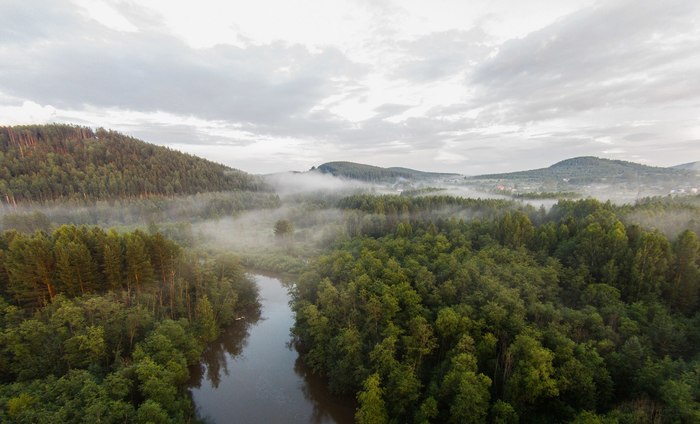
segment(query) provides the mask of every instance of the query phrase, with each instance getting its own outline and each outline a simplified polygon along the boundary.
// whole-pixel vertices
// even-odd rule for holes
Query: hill
[[[419,180],[452,177],[458,176],[459,174],[426,172],[400,167],[394,167],[386,168],[344,161],[339,161],[325,163],[316,168],[317,171],[335,176],[351,179],[372,182],[381,182],[394,181],[398,179]]]
[[[700,161],[695,161],[697,162],[692,162],[674,166],[671,168],[673,169],[691,171],[696,172],[700,172]]]
[[[522,180],[533,181],[564,180],[572,184],[585,184],[604,181],[609,182],[615,181],[619,182],[667,180],[668,179],[688,177],[689,173],[682,169],[654,167],[627,161],[605,159],[587,156],[569,159],[559,162],[547,168],[499,174],[489,174],[472,177],[474,179]]]
[[[162,195],[181,195],[215,191],[245,190],[260,191],[264,186],[260,179],[238,170],[164,147],[156,146],[116,132],[99,129],[95,131],[85,127],[62,125],[0,127],[0,153],[3,165],[0,169],[0,201],[11,203],[31,201],[40,202],[75,199],[95,200]]]

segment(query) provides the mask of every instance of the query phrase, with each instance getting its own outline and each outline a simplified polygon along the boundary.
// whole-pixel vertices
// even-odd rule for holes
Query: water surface
[[[355,405],[352,399],[340,399],[329,394],[324,381],[311,373],[302,363],[296,350],[289,347],[289,330],[293,324],[293,314],[288,303],[290,299],[287,290],[278,279],[259,275],[253,275],[260,289],[261,305],[260,316],[248,316],[234,323],[220,338],[208,347],[199,366],[193,368],[190,384],[192,396],[199,417],[214,423],[290,423],[341,424],[352,423]]]

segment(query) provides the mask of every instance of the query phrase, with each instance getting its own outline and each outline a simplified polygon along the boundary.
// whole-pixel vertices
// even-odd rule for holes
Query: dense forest
[[[97,227],[62,226],[50,234],[43,232],[26,234],[10,231],[0,236],[0,384],[0,421],[21,423],[94,422],[149,422],[156,423],[191,422],[195,412],[184,385],[188,377],[188,366],[197,363],[207,342],[216,339],[220,328],[231,323],[240,311],[257,306],[257,288],[245,275],[236,258],[226,254],[213,257],[183,249],[158,233],[148,234],[138,230],[122,234]]]
[[[79,199],[85,201],[147,197],[152,195],[169,196],[218,191],[243,190],[257,191],[267,189],[261,179],[231,168],[163,147],[152,145],[118,133],[101,129],[94,131],[85,127],[62,125],[0,127],[0,161],[3,165],[0,169],[0,203],[13,206],[26,202],[47,202]]]
[[[658,197],[618,206],[593,200],[561,200],[549,210],[516,200],[472,199],[442,195],[440,187],[415,188],[400,195],[357,194],[318,192],[280,198],[256,178],[229,168],[100,129],[55,125],[0,128],[2,152],[0,238],[0,422],[192,422],[196,415],[185,385],[189,371],[222,328],[258,306],[256,286],[246,277],[238,258],[256,268],[294,273],[292,338],[311,370],[325,377],[332,392],[358,398],[358,423],[524,423],[547,422],[608,423],[700,423],[700,196]],[[387,178],[420,178],[419,172],[400,168],[377,169],[350,163],[330,163],[352,178],[377,181]],[[586,169],[588,157],[559,166]],[[617,172],[628,163],[608,163],[610,172]]]
[[[561,201],[548,212],[486,201],[468,201],[446,198],[427,199],[396,196],[357,196],[341,202],[343,208],[371,213],[370,221],[333,250],[315,261],[298,281],[295,294],[296,325],[292,331],[308,365],[326,377],[333,392],[356,394],[359,402],[356,418],[359,423],[577,422],[581,423],[700,422],[700,270],[700,245],[696,232],[684,229],[670,238],[660,232],[620,220],[633,214],[633,207],[620,208],[593,200]],[[471,202],[470,220],[427,213]]]

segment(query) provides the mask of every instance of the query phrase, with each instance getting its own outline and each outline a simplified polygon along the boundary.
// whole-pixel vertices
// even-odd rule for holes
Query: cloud
[[[397,47],[402,55],[392,73],[394,77],[422,83],[438,80],[457,74],[464,74],[475,64],[482,61],[490,52],[491,48],[488,35],[479,27],[466,31],[452,30],[448,31],[431,33],[413,40],[400,42]]]
[[[48,39],[63,32],[71,32],[77,17],[73,9],[67,8],[59,2],[44,0],[31,0],[27,1],[7,1],[2,3],[0,17],[0,48],[7,46]]]
[[[276,42],[271,44],[240,47],[221,45],[204,49],[194,49],[175,38],[161,33],[115,31],[79,14],[54,11],[39,15],[33,23],[63,22],[63,27],[56,26],[44,33],[36,33],[34,41],[25,36],[24,21],[5,20],[4,34],[12,34],[26,42],[3,45],[3,62],[0,66],[0,92],[63,108],[79,108],[85,105],[143,111],[164,111],[180,115],[265,125],[273,125],[290,117],[303,116],[320,100],[343,89],[342,79],[354,78],[364,71],[332,46],[313,53],[303,46]]]
[[[28,122],[34,122],[43,123],[55,120],[56,114],[55,108],[48,106],[43,106],[30,101],[25,101],[20,105],[0,105],[0,116],[10,117],[6,124],[22,124]]]
[[[479,66],[469,81],[479,89],[475,102],[491,104],[489,112],[495,119],[506,109],[502,119],[518,122],[526,122],[546,119],[588,110],[621,107],[644,107],[687,100],[697,100],[700,93],[700,34],[696,24],[687,16],[697,16],[700,4],[692,1],[644,2],[627,0],[604,2],[595,7],[585,8],[523,38],[508,41],[499,48],[497,55]]]

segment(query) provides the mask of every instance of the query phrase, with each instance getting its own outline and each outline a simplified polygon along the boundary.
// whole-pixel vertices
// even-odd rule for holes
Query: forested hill
[[[535,180],[539,181],[546,180],[559,180],[566,179],[572,183],[588,183],[600,181],[621,180],[653,180],[673,178],[681,178],[691,176],[688,172],[681,169],[654,167],[627,161],[605,159],[587,156],[589,157],[577,157],[559,162],[547,168],[500,174],[489,174],[472,177],[476,179],[494,179]]]
[[[350,162],[339,161],[325,163],[316,168],[320,172],[346,178],[372,182],[389,181],[401,178],[411,180],[440,178],[457,176],[459,174],[426,172],[400,167],[394,167],[386,168]]]
[[[119,133],[102,129],[94,131],[84,126],[55,125],[0,127],[0,198],[2,202],[50,201],[57,200],[82,199],[92,200],[159,195],[177,195],[216,191],[241,190],[260,190],[265,186],[257,177],[210,161],[162,147],[153,145]]]
[[[692,162],[674,166],[673,169],[692,171],[696,172],[700,172],[700,161],[695,161],[697,162]]]

